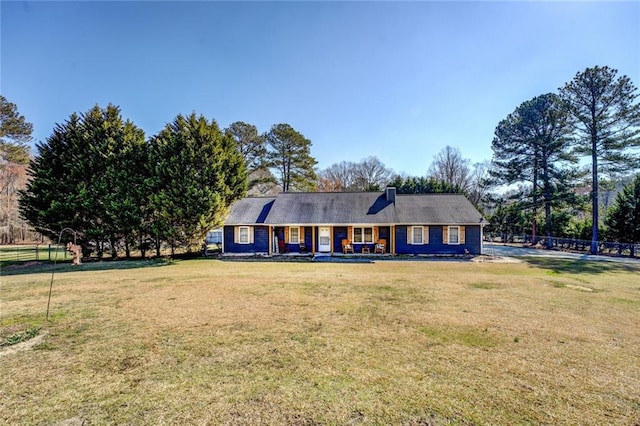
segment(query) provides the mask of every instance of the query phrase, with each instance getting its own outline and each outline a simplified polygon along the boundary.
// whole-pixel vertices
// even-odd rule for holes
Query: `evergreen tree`
[[[531,220],[527,216],[525,207],[520,200],[508,199],[502,198],[496,200],[494,209],[489,218],[489,224],[488,228],[485,232],[489,234],[499,235],[502,242],[512,241],[514,236],[524,234],[527,224]]]
[[[25,117],[19,114],[16,105],[8,101],[4,96],[0,95],[0,169],[6,162],[13,163],[25,164],[29,162],[29,148],[27,144],[31,141],[31,136],[33,129],[32,124],[26,121]]]
[[[38,153],[31,161],[28,169],[31,179],[21,197],[20,202],[21,213],[36,230],[52,239],[56,240],[60,231],[67,227],[78,230],[84,230],[86,226],[84,222],[84,213],[80,208],[79,193],[83,188],[84,177],[79,183],[74,170],[80,157],[78,147],[82,146],[81,139],[82,132],[80,115],[73,113],[65,123],[56,125],[51,136],[45,142],[36,144]]]
[[[315,189],[317,178],[314,168],[317,162],[310,154],[311,141],[307,139],[300,133],[287,124],[278,124],[273,126],[270,131],[266,134],[266,139],[268,146],[267,158],[268,166],[276,170],[279,177],[279,182],[282,188],[283,192],[298,191],[306,191]]]
[[[245,161],[248,174],[252,173],[257,170],[265,168],[266,146],[265,135],[259,134],[256,126],[239,121],[233,123],[227,128],[225,132],[231,135],[237,146],[240,153]]]
[[[416,194],[439,193],[464,193],[461,187],[451,185],[443,181],[439,181],[433,177],[413,177],[411,176],[403,178],[402,176],[396,176],[389,184],[389,186],[395,187],[398,194]]]
[[[640,173],[632,182],[625,186],[622,191],[618,194],[613,206],[607,212],[605,222],[607,229],[607,237],[615,241],[621,242],[640,243]]]
[[[561,96],[565,99],[576,122],[574,131],[579,143],[578,145],[579,153],[590,156],[592,169],[592,232],[591,253],[595,254],[598,250],[598,227],[599,223],[598,194],[599,174],[615,174],[637,167],[640,156],[629,149],[640,146],[640,104],[635,102],[638,96],[636,88],[627,76],[617,77],[617,70],[607,67],[595,66],[577,74],[573,80],[560,89]]]
[[[112,255],[116,257],[118,244],[122,238],[130,240],[133,232],[141,227],[140,217],[145,202],[140,197],[140,186],[145,178],[139,174],[145,169],[139,169],[140,159],[132,158],[142,154],[144,147],[144,133],[129,121],[123,121],[118,107],[110,104],[104,109],[96,106],[83,115],[73,114],[63,125],[56,125],[53,133],[46,142],[38,144],[38,155],[30,162],[29,171],[32,179],[22,193],[20,204],[22,215],[40,232],[55,240],[62,228],[70,228],[79,232],[83,243],[94,242],[100,255],[105,242],[109,243]]]
[[[570,140],[571,125],[567,108],[556,94],[545,94],[525,102],[498,124],[492,144],[493,155],[493,166],[490,173],[496,184],[530,183],[533,212],[533,234],[536,234],[535,216],[540,197],[542,197],[545,209],[545,228],[549,239],[551,238],[552,224],[552,204],[569,196],[571,183],[578,175],[574,166],[578,159],[570,154]]]
[[[215,121],[209,121],[204,117],[193,113],[187,117],[179,115],[150,141],[151,184],[152,232],[156,239],[156,249],[159,253],[161,239],[170,243],[172,251],[181,246],[191,249],[198,246],[208,231],[222,223],[229,207],[232,202],[244,196],[247,188],[245,163],[232,137],[228,134],[223,134]]]
[[[90,179],[86,194],[85,206],[90,206],[92,213],[92,228],[89,235],[95,235],[96,240],[108,242],[112,257],[115,258],[122,242],[126,242],[125,247],[128,257],[131,244],[142,225],[142,215],[146,202],[146,197],[140,198],[140,191],[145,180],[145,169],[142,165],[145,140],[144,132],[128,121],[123,121],[118,107],[111,105],[104,109],[96,106],[83,116],[83,125],[85,136],[89,138],[87,146],[89,150],[83,160],[84,172]]]
[[[231,124],[224,132],[231,136],[235,142],[237,147],[245,162],[247,169],[249,195],[265,195],[270,193],[277,188],[276,179],[269,170],[266,163],[266,135],[258,133],[256,126],[239,121]]]
[[[5,97],[0,94],[0,226],[2,230],[0,243],[14,243],[17,236],[24,238],[26,229],[26,223],[19,215],[18,201],[19,190],[23,189],[26,183],[26,166],[29,161],[29,148],[28,143],[31,139],[32,129],[32,124],[26,121],[24,117],[18,113],[16,105],[7,101]]]

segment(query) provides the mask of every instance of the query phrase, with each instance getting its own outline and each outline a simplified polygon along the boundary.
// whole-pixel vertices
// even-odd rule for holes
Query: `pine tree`
[[[29,148],[27,144],[31,141],[31,137],[33,129],[32,124],[26,121],[25,117],[19,114],[16,105],[8,101],[4,96],[0,95],[0,168],[6,162],[24,164],[28,163],[29,159]]]
[[[0,95],[0,226],[3,230],[0,243],[13,243],[18,235],[24,238],[25,222],[19,215],[18,203],[19,193],[26,183],[26,166],[29,161],[29,144],[31,140],[32,124],[26,121],[24,116],[20,115],[15,104],[8,102],[4,96]]]
[[[598,189],[600,174],[613,175],[638,167],[640,156],[629,149],[640,147],[640,104],[635,102],[638,96],[636,88],[627,76],[617,76],[618,71],[607,66],[601,67],[597,66],[576,74],[573,80],[560,89],[561,96],[565,99],[572,114],[576,121],[574,131],[579,143],[579,153],[590,156],[592,173],[592,232],[591,253],[596,254],[598,250],[598,230],[599,220]]]
[[[533,222],[532,233],[536,234],[535,216],[540,197],[542,197],[545,210],[545,227],[547,231],[547,238],[551,238],[552,222],[552,206],[555,201],[565,199],[570,193],[570,185],[577,176],[575,165],[577,158],[570,153],[571,139],[570,140],[571,124],[566,107],[557,95],[549,93],[534,98],[521,104],[517,109],[498,124],[492,144],[493,156],[493,166],[490,173],[496,184],[531,183],[531,200]]]
[[[280,179],[280,183],[283,192],[298,191],[305,191],[315,189],[317,178],[314,168],[317,162],[310,154],[311,141],[307,139],[300,133],[287,124],[278,124],[273,126],[266,136],[268,146],[267,161],[268,166],[277,170]]]

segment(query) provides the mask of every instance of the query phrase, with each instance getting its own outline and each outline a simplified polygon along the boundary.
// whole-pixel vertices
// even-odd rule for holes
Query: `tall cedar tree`
[[[4,96],[0,95],[0,167],[4,167],[5,162],[13,163],[26,164],[29,162],[29,148],[27,144],[31,141],[31,136],[33,129],[32,124],[26,121],[25,117],[19,114],[16,105],[8,101]]]
[[[631,148],[640,146],[640,104],[635,102],[638,96],[636,88],[627,76],[616,77],[618,71],[612,68],[595,66],[577,74],[573,80],[560,89],[561,96],[565,99],[572,114],[576,121],[574,132],[579,141],[578,152],[591,157],[592,173],[592,232],[591,253],[595,254],[598,250],[598,228],[599,222],[598,187],[599,173],[609,175],[627,171],[638,166],[639,155],[628,150]]]
[[[637,175],[633,181],[624,187],[622,191],[618,194],[613,206],[607,212],[605,220],[608,238],[621,242],[640,243],[640,175]]]
[[[275,169],[280,178],[279,182],[283,192],[298,191],[307,191],[315,189],[317,178],[314,168],[317,162],[310,154],[311,141],[287,124],[278,124],[273,126],[266,135],[266,140],[268,145],[267,162],[268,166]]]
[[[542,196],[545,210],[545,226],[547,233],[547,238],[551,239],[552,221],[552,204],[569,196],[569,184],[577,175],[575,165],[577,158],[570,154],[571,139],[569,138],[572,127],[566,107],[557,95],[549,93],[525,102],[498,124],[492,144],[493,156],[493,166],[490,173],[497,184],[511,184],[525,182],[532,183],[533,231],[536,235],[535,214],[540,196]]]
[[[202,240],[210,229],[221,224],[232,202],[245,195],[247,188],[247,175],[245,163],[231,135],[223,134],[214,120],[208,121],[204,116],[193,113],[187,117],[179,115],[150,141],[150,158],[153,169],[151,173],[151,199],[153,231],[156,236],[156,251],[160,250],[159,241],[164,240],[169,243],[172,251],[180,245],[192,250]]]
[[[28,166],[31,179],[21,197],[20,203],[21,213],[35,229],[55,240],[62,229],[69,228],[79,232],[82,243],[95,243],[100,256],[104,242],[108,242],[113,256],[117,255],[116,248],[122,238],[131,242],[134,232],[141,232],[142,203],[140,199],[140,157],[144,147],[144,132],[129,121],[123,122],[118,106],[110,105],[103,109],[96,106],[83,115],[74,114],[62,125],[58,124],[46,142],[37,144],[38,154]]]

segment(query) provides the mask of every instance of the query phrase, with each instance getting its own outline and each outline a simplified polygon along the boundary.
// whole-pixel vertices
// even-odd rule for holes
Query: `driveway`
[[[595,255],[567,252],[552,250],[537,249],[531,248],[505,245],[485,242],[483,245],[482,253],[486,255],[490,255],[502,257],[511,257],[515,258],[528,256],[552,258],[560,258],[576,260],[602,261],[606,262],[625,263],[640,265],[640,259],[636,258]]]

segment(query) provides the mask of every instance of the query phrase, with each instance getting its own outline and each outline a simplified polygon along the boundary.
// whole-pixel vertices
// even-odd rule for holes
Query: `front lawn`
[[[384,261],[373,263],[247,262],[201,259],[169,263],[115,262],[99,268],[89,264],[55,273],[50,322],[44,321],[51,274],[41,271],[2,276],[0,287],[0,331],[38,330],[38,343],[29,347],[25,342],[0,348],[0,424],[48,424],[62,421],[93,424],[636,424],[640,422],[640,269],[637,265],[578,263],[538,259],[531,263],[511,264],[462,262]]]

